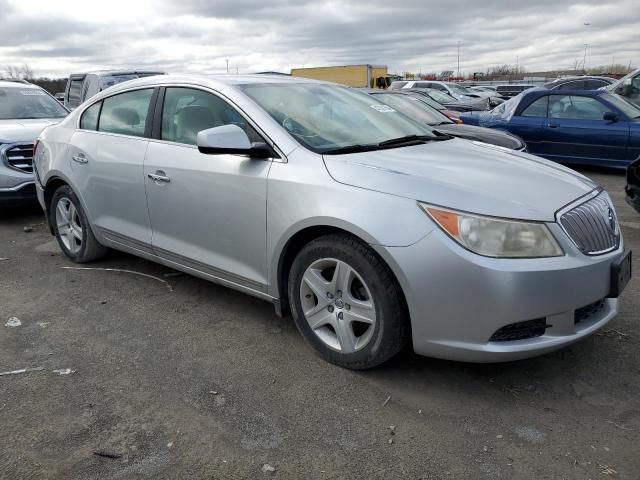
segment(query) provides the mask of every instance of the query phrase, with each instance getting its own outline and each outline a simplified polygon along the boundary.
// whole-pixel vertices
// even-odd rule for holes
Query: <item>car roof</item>
[[[541,87],[534,87],[536,88],[529,89],[522,92],[522,98],[526,98],[532,96],[556,95],[574,95],[594,97],[600,96],[609,92],[602,90],[589,90],[573,89],[561,90],[561,93],[551,91],[547,88]]]
[[[104,69],[100,70],[96,70],[84,72],[79,72],[69,75],[73,77],[78,77],[90,75],[106,76],[113,75],[141,74],[152,74],[163,75],[167,72],[156,70],[134,69]]]
[[[190,84],[209,87],[215,89],[220,89],[226,86],[253,84],[266,84],[270,83],[287,84],[303,83],[314,84],[328,84],[337,85],[332,83],[298,77],[292,77],[280,75],[265,75],[261,74],[245,75],[233,75],[229,74],[209,75],[167,74],[169,75],[159,75],[135,79],[115,85],[104,91],[108,95],[118,91],[129,89],[133,87],[152,86],[168,84]]]
[[[568,77],[560,79],[557,79],[551,82],[544,84],[544,87],[551,87],[556,86],[575,81],[588,80],[597,80],[606,81],[612,83],[616,80],[609,77],[599,76],[576,76],[574,77]]]

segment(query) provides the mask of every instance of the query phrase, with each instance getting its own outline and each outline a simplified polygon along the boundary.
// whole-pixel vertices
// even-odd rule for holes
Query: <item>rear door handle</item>
[[[84,164],[88,163],[88,159],[83,155],[85,154],[80,153],[80,154],[73,156],[72,155],[72,160],[80,164]]]
[[[153,181],[158,184],[164,183],[168,183],[170,182],[170,178],[164,174],[166,173],[160,170],[155,173],[148,173],[148,178],[149,178]]]
[[[549,128],[559,128],[560,126],[560,124],[550,123],[548,124]]]

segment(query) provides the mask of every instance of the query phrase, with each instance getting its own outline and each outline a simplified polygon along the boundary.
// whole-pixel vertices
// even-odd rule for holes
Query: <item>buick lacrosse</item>
[[[558,349],[593,333],[616,315],[619,295],[631,275],[631,253],[626,253],[611,199],[597,184],[572,170],[525,153],[452,137],[435,131],[354,89],[302,79],[260,76],[160,76],[134,80],[112,87],[81,105],[60,124],[46,128],[35,145],[34,161],[38,198],[62,250],[75,263],[100,259],[110,248],[125,251],[273,302],[279,315],[291,314],[302,336],[326,360],[348,368],[367,369],[386,361],[409,343],[418,354],[461,361],[488,362],[519,359]]]

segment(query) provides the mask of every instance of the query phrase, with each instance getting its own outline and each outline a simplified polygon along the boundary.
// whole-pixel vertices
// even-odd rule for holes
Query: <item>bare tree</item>
[[[626,74],[633,70],[629,65],[619,64],[611,64],[607,65],[603,65],[592,67],[588,69],[588,73],[594,75],[607,73],[621,75]]]
[[[8,79],[16,79],[33,80],[35,76],[32,68],[27,64],[21,65],[23,66],[8,65],[3,68],[3,76]]]

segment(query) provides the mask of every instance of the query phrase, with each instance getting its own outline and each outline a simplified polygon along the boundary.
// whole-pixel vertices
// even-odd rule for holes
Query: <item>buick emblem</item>
[[[616,220],[614,212],[613,211],[609,206],[608,211],[608,220],[610,229],[614,234],[616,231]]]

